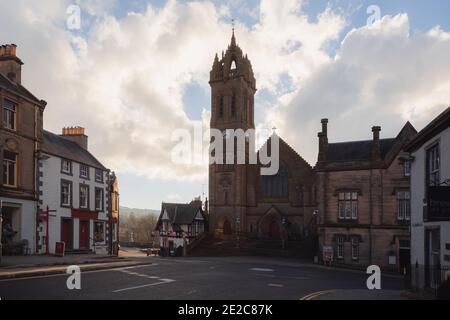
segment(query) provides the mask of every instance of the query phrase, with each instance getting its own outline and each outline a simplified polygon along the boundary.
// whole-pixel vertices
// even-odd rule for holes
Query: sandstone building
[[[35,155],[43,142],[43,113],[47,102],[37,98],[24,87],[21,82],[21,74],[23,62],[16,56],[16,45],[0,45],[0,103],[2,120],[0,130],[0,159],[2,163],[1,172],[0,200],[2,205],[3,221],[1,228],[6,231],[2,234],[4,249],[4,253],[20,254],[25,253],[34,253],[36,240],[36,224],[37,200],[38,196],[36,182],[37,165]]]
[[[308,226],[311,221],[316,204],[314,197],[314,187],[315,175],[312,167],[286,143],[280,138],[280,169],[275,176],[261,176],[259,164],[212,164],[209,169],[210,231],[222,237],[242,236],[252,238],[280,239],[281,238],[300,239],[308,233]],[[241,129],[246,130],[255,128],[254,115],[254,97],[257,90],[251,62],[238,45],[233,31],[231,42],[221,59],[216,55],[210,75],[211,95],[212,104],[211,127],[223,131],[230,129]],[[250,146],[247,141],[247,159]]]
[[[373,127],[373,140],[336,143],[329,143],[327,129],[328,119],[322,119],[322,130],[319,134],[319,151],[318,162],[315,169],[317,174],[317,189],[319,208],[319,241],[322,248],[332,248],[334,264],[357,266],[377,265],[385,269],[402,272],[409,268],[410,252],[410,164],[408,155],[404,151],[404,146],[418,133],[408,121],[396,138],[380,139],[381,127]]]

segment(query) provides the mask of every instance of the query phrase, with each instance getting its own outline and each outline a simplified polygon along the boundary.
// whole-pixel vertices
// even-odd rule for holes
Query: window
[[[224,98],[223,96],[219,96],[218,99],[218,103],[219,117],[222,118],[224,117]]]
[[[16,187],[17,185],[17,154],[8,151],[4,151],[3,156],[3,185],[12,187]]]
[[[408,191],[398,191],[397,194],[397,202],[398,220],[401,221],[409,221],[410,219],[411,210],[410,201],[410,192]]]
[[[359,239],[357,237],[353,237],[351,240],[351,248],[352,260],[356,261],[359,260]]]
[[[16,104],[10,101],[5,99],[3,105],[3,114],[2,119],[3,127],[12,130],[16,130]]]
[[[410,160],[406,160],[404,163],[404,176],[406,177],[410,177],[411,175],[411,162]]]
[[[270,198],[287,198],[289,195],[289,178],[288,173],[286,169],[281,168],[276,175],[268,176],[262,176],[262,188],[263,196]]]
[[[80,165],[80,178],[89,179],[89,166],[81,164]]]
[[[343,259],[344,257],[344,236],[338,236],[336,240],[337,242],[337,248],[336,253],[337,251],[337,259]]]
[[[96,182],[100,182],[103,183],[103,171],[100,169],[95,169],[95,180]]]
[[[72,182],[64,180],[62,180],[61,183],[61,206],[65,207],[69,207],[72,206]]]
[[[95,221],[94,224],[94,241],[98,243],[104,242],[105,240],[105,223],[101,221]]]
[[[61,166],[61,172],[67,174],[71,175],[72,173],[72,162],[68,160],[64,159],[62,159]]]
[[[427,186],[438,186],[440,183],[440,161],[439,146],[438,144],[427,150],[427,163],[426,170]]]
[[[79,207],[84,209],[88,209],[89,205],[89,186],[80,184],[80,187],[79,192],[80,190],[79,197]]]
[[[356,192],[340,192],[339,195],[338,211],[339,219],[342,220],[357,220],[358,218],[358,193]]]
[[[102,188],[95,188],[95,210],[100,211],[104,210],[103,209],[104,191]]]
[[[236,115],[236,96],[234,93],[232,96],[231,109],[231,113],[232,117],[235,117]]]

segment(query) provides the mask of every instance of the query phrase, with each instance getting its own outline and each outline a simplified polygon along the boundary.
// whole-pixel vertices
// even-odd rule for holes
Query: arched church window
[[[219,117],[222,118],[224,117],[224,99],[222,95],[218,97],[218,103],[217,101],[218,107],[218,109]]]
[[[236,96],[233,92],[231,104],[231,113],[232,117],[235,117],[236,115]]]
[[[227,205],[229,204],[229,198],[228,191],[225,191],[224,194],[224,204]]]
[[[275,175],[269,176],[262,176],[262,191],[264,197],[275,198],[287,198],[289,195],[289,182],[288,173],[285,168],[280,168],[279,172]]]

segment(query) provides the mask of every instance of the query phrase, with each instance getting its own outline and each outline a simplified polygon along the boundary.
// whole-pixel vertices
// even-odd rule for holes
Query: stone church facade
[[[333,252],[333,264],[358,267],[376,264],[384,269],[403,272],[409,268],[410,240],[410,194],[409,159],[403,148],[417,133],[411,124],[407,122],[396,138],[380,139],[381,127],[373,126],[373,140],[328,143],[328,120],[323,118],[319,141],[318,161],[314,167],[309,164],[283,140],[279,137],[279,152],[280,168],[275,176],[264,176],[260,174],[261,164],[213,164],[209,166],[210,230],[216,237],[229,238],[302,240],[309,239],[320,261],[325,250]],[[238,45],[233,32],[231,43],[220,59],[216,54],[210,75],[211,97],[211,128],[222,131],[225,145],[226,129],[254,129],[254,97],[257,90],[251,62]],[[250,142],[246,140],[246,150],[251,149]],[[265,143],[270,146],[271,138]]]
[[[315,174],[313,168],[285,142],[279,138],[280,169],[275,176],[261,176],[260,164],[211,164],[209,170],[210,229],[216,236],[231,237],[238,235],[249,238],[276,239],[280,238],[298,240],[308,235],[316,207],[314,192]],[[250,61],[237,44],[234,33],[231,42],[221,59],[216,55],[210,75],[211,97],[211,128],[223,131],[230,129],[241,129],[245,131],[255,128],[254,117],[254,98],[256,91],[256,82]],[[249,144],[247,140],[246,149],[248,153]]]

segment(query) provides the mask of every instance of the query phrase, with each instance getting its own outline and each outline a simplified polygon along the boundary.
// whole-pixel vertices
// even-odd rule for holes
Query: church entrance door
[[[269,228],[269,238],[275,239],[276,238],[280,238],[280,231],[279,224],[275,221],[274,220],[270,223]]]
[[[230,222],[227,220],[225,220],[223,224],[223,234],[226,235],[232,235],[232,231]]]

